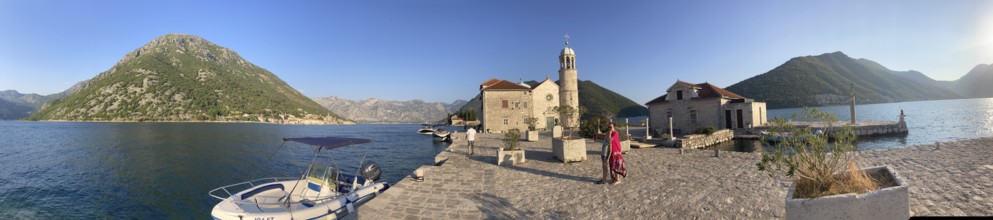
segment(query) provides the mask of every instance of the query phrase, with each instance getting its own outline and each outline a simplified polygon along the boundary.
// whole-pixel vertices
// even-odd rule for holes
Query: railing
[[[295,180],[300,180],[299,178],[283,177],[268,177],[264,178],[260,178],[228,185],[219,187],[209,191],[208,193],[210,196],[219,200],[223,200],[234,195],[227,189],[231,187],[249,185],[249,188],[255,187],[257,182],[261,182],[261,184],[284,181]],[[218,191],[222,191],[228,194],[225,198],[215,194],[220,192]]]

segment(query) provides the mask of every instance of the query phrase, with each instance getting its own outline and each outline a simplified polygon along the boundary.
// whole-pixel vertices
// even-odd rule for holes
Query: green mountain
[[[580,117],[587,118],[605,112],[615,115],[615,117],[625,117],[648,116],[648,109],[644,106],[639,104],[617,93],[603,87],[589,80],[578,80],[579,104],[588,110]],[[482,114],[479,111],[482,105],[479,94],[462,107],[458,111],[476,111],[478,116]],[[534,81],[527,81],[523,83],[534,86],[540,82]]]
[[[864,59],[853,59],[839,51],[815,56],[796,57],[765,73],[745,80],[730,86],[726,90],[754,99],[766,102],[769,108],[782,108],[839,104],[846,104],[853,85],[855,91],[857,103],[878,103],[908,101],[961,98],[961,95],[934,84],[924,83],[914,79],[920,72],[912,71],[902,72],[890,70],[875,62]]]
[[[948,88],[953,90],[966,97],[971,98],[982,98],[993,97],[993,86],[990,86],[990,83],[993,83],[993,65],[985,64],[980,64],[976,66],[969,72],[956,81],[938,81],[940,85],[944,85]]]
[[[214,44],[198,36],[177,34],[170,34],[157,38],[128,54],[108,70],[87,81],[77,92],[52,101],[27,119],[32,120],[113,121],[262,121],[284,123],[338,123],[347,122],[294,89],[272,73],[245,60],[232,50]]]

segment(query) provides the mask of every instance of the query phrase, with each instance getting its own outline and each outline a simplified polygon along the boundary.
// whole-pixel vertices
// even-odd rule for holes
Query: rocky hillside
[[[923,83],[913,79],[918,73],[912,71],[902,72],[890,70],[875,62],[864,59],[853,59],[839,51],[815,56],[796,57],[767,72],[732,85],[725,89],[746,97],[766,102],[769,108],[781,108],[838,104],[847,103],[851,85],[854,84],[858,103],[878,103],[908,101],[961,98],[959,94],[933,84]]]
[[[449,114],[454,112],[467,102],[463,100],[458,100],[452,103],[430,102],[425,102],[420,100],[402,101],[397,101],[377,99],[355,100],[344,99],[339,97],[332,96],[328,97],[313,98],[316,102],[332,111],[337,113],[345,117],[360,123],[433,123],[445,119]]]
[[[644,106],[639,104],[617,93],[603,87],[589,80],[578,80],[579,102],[580,106],[586,108],[587,112],[582,115],[582,118],[588,118],[595,114],[609,113],[617,117],[625,117],[648,116],[648,109]],[[482,115],[480,111],[482,103],[478,94],[460,109],[462,111],[477,111],[477,115]],[[536,81],[526,81],[526,83],[533,86],[539,83]]]
[[[76,92],[63,98],[52,101],[28,119],[33,120],[109,121],[259,121],[281,123],[339,123],[348,122],[298,92],[272,73],[245,60],[232,50],[214,44],[198,36],[177,34],[169,34],[155,39],[143,46],[127,54],[111,68],[89,80]]]

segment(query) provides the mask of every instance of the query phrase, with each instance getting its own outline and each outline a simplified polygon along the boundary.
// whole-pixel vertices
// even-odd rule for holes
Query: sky
[[[0,90],[14,89],[24,93],[54,94],[111,68],[121,57],[159,36],[171,33],[194,34],[239,53],[243,58],[270,71],[309,97],[337,96],[352,99],[420,100],[445,103],[476,96],[480,82],[493,78],[515,81],[558,79],[558,57],[567,33],[577,55],[578,79],[592,81],[642,104],[664,93],[674,81],[706,82],[725,87],[768,71],[794,57],[842,51],[853,58],[867,58],[897,71],[916,70],[938,80],[956,80],[977,65],[993,62],[993,1],[900,0],[778,1],[406,1],[98,1],[0,0]]]

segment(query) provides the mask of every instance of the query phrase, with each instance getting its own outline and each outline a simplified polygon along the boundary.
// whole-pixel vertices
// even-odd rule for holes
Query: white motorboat
[[[450,142],[452,141],[451,136],[451,132],[439,128],[432,134],[433,141],[442,142]]]
[[[388,183],[378,181],[381,174],[379,167],[373,162],[361,162],[361,170],[354,175],[348,175],[331,165],[316,162],[317,156],[322,150],[329,152],[333,149],[355,144],[370,143],[368,139],[330,137],[321,138],[284,138],[284,142],[297,142],[315,147],[314,156],[306,172],[300,178],[273,177],[253,179],[243,182],[220,187],[209,191],[209,196],[221,200],[211,211],[212,219],[221,220],[264,219],[269,220],[290,219],[336,219],[356,212],[356,207],[370,200],[390,187]]]
[[[417,132],[420,134],[430,135],[434,133],[435,132],[435,128],[434,130],[433,125],[427,124],[422,124],[422,128],[420,128]]]

